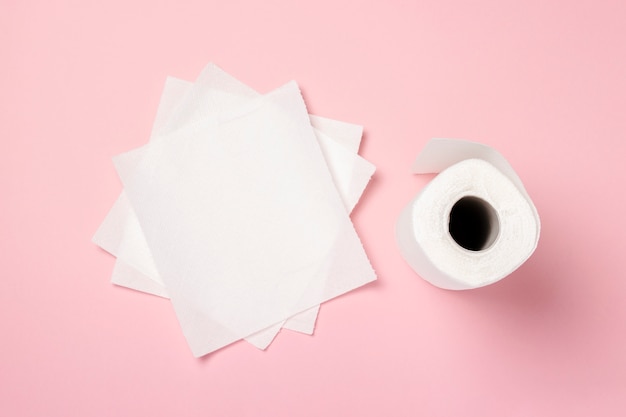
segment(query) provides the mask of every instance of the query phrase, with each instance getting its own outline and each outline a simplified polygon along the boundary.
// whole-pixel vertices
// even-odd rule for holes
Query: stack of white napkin
[[[112,283],[170,299],[193,354],[202,356],[243,338],[261,349],[267,348],[282,327],[312,335],[320,303],[377,279],[349,217],[375,170],[373,165],[357,154],[363,129],[359,126],[309,115],[297,84],[293,81],[265,95],[259,94],[210,63],[194,83],[168,77],[163,93],[149,144],[113,158],[114,164],[124,186],[124,190],[94,236],[94,242],[117,258]]]

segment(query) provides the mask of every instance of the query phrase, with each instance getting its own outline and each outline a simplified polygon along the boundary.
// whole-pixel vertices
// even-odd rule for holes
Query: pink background
[[[626,207],[622,184],[626,178],[626,4],[622,1],[337,1],[75,1],[1,0],[0,15],[0,415],[7,416],[349,416],[617,416],[626,413],[626,281],[624,275]],[[379,168],[353,218],[380,281],[323,305],[314,337],[283,331],[265,353],[241,341],[201,360],[193,359],[168,301],[113,286],[108,280],[115,260],[89,242],[121,188],[110,157],[146,142],[166,75],[192,80],[210,60],[263,93],[295,78],[300,83],[311,112],[364,125],[366,133],[361,153]],[[427,181],[409,173],[414,157],[430,137],[466,138],[493,145],[507,157],[524,181],[542,217],[542,237],[535,255],[510,277],[490,287],[468,292],[449,292],[432,287],[412,272],[395,249],[394,226],[397,215]]]

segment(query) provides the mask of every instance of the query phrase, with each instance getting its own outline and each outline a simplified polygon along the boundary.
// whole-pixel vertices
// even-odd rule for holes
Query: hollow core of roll
[[[468,196],[460,199],[452,207],[449,218],[449,233],[456,243],[467,250],[475,251],[479,251],[487,249],[492,245],[498,236],[500,227],[497,212],[489,203],[482,199],[477,197]]]

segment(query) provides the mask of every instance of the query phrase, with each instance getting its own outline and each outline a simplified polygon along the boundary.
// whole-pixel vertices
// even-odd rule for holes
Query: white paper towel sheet
[[[94,241],[106,250],[118,256],[112,279],[114,283],[171,298],[191,347],[196,355],[207,353],[242,337],[262,348],[269,344],[281,326],[308,333],[312,332],[319,303],[372,280],[374,276],[346,214],[354,207],[373,172],[374,167],[356,154],[361,134],[361,127],[312,116],[307,118],[299,91],[293,82],[263,98],[213,65],[209,65],[193,85],[180,80],[168,79],[153,131],[151,145],[118,157],[115,163],[129,193],[122,194],[96,234]],[[311,171],[305,176],[303,166]],[[337,214],[337,200],[342,208]]]
[[[413,165],[414,173],[439,173],[413,200],[401,213],[396,226],[396,236],[402,255],[413,269],[424,279],[441,288],[458,290],[476,288],[493,283],[510,274],[527,260],[537,247],[540,231],[540,221],[537,211],[517,174],[503,156],[492,148],[478,143],[444,139],[434,139],[428,143]]]
[[[119,200],[96,235],[95,241],[118,257],[118,262],[113,273],[112,282],[121,285],[158,295],[167,297],[167,293],[159,276],[137,219],[123,192]],[[374,170],[374,166],[356,155],[363,129],[359,126],[310,115],[311,124],[315,127],[316,136],[325,155],[332,175],[346,206],[350,209],[356,204]],[[170,78],[166,84],[153,131],[153,138],[158,137],[161,131],[168,128],[166,121],[192,87],[192,83]],[[205,94],[212,94],[216,89],[221,93],[213,100],[219,104],[219,97],[224,97],[225,88],[232,96],[245,98],[253,95],[248,92],[242,97],[240,93],[247,88],[215,66],[210,66],[204,71],[212,75],[202,77],[205,89]],[[308,334],[312,333],[318,309],[318,306],[287,320],[283,327]],[[269,330],[245,338],[257,347],[266,348],[281,327],[272,326]],[[126,226],[107,227],[111,220],[121,216],[125,220],[115,220],[116,224]],[[107,244],[107,240],[116,235],[114,244]],[[335,138],[334,142],[324,133],[328,133]],[[346,151],[341,145],[348,149],[352,154]]]

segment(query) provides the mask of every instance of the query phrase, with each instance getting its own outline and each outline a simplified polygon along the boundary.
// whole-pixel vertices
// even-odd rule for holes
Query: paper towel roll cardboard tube
[[[540,221],[536,210],[517,175],[503,157],[491,148],[471,142],[444,140],[432,140],[415,162],[414,169],[417,173],[441,171],[413,200],[401,213],[396,226],[396,236],[402,255],[413,269],[423,278],[438,287],[455,290],[476,288],[493,283],[508,275],[524,263],[536,248],[540,230]]]
[[[457,201],[452,207],[449,217],[449,233],[456,243],[466,249],[476,251],[488,249],[495,241],[499,233],[499,221],[497,213],[493,207],[488,203],[480,198],[471,196],[466,196]]]

